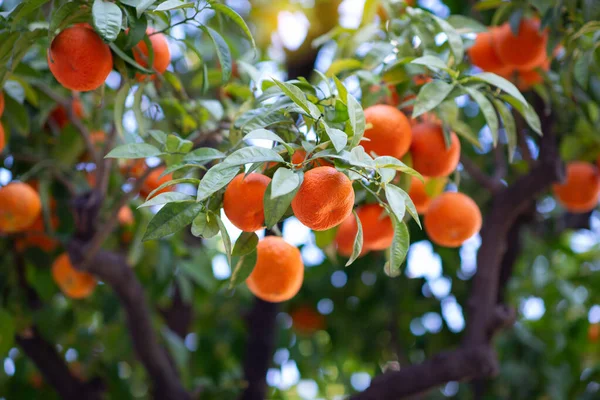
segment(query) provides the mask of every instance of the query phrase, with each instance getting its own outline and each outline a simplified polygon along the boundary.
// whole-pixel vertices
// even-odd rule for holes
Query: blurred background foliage
[[[282,224],[283,238],[300,247],[307,268],[304,285],[299,295],[284,305],[277,317],[278,332],[275,352],[267,376],[269,399],[334,399],[366,388],[374,374],[406,362],[417,363],[442,350],[456,346],[465,327],[465,304],[480,238],[474,237],[458,250],[433,246],[416,224],[410,223],[412,243],[404,273],[393,279],[383,274],[384,255],[372,252],[346,269],[322,236],[315,235],[293,218]],[[224,116],[231,120],[252,105],[253,92],[261,92],[260,82],[271,77],[283,79],[294,70],[318,70],[326,74],[335,58],[353,58],[360,42],[350,50],[346,47],[360,28],[368,25],[364,11],[374,1],[348,0],[247,1],[233,0],[226,2],[248,22],[258,47],[255,52],[237,27],[212,12],[200,12],[192,18],[219,31],[229,46],[236,64],[229,81],[222,83],[222,70],[212,42],[189,21],[189,9],[171,12],[169,36],[173,64],[157,86],[122,88],[118,72],[111,73],[103,94],[105,107],[99,107],[99,93],[93,92],[79,96],[91,129],[107,128],[106,121],[120,120],[125,135],[147,129],[147,117],[154,119],[153,128],[177,132],[192,139],[200,127],[204,132],[218,127]],[[596,399],[600,397],[600,293],[600,214],[596,211],[586,215],[582,225],[569,230],[565,213],[548,194],[538,200],[532,221],[521,238],[522,250],[507,288],[506,300],[518,309],[517,324],[497,337],[497,349],[501,362],[501,375],[491,383],[486,399]],[[56,344],[75,375],[86,378],[98,375],[108,380],[107,399],[140,399],[149,397],[148,378],[133,354],[116,296],[103,284],[91,298],[81,301],[66,300],[52,281],[49,266],[59,249],[49,253],[33,247],[22,253],[13,250],[14,242],[0,237],[0,359],[0,399],[53,399],[58,397],[11,339],[33,321],[46,339]],[[246,340],[245,319],[253,297],[243,285],[232,292],[226,288],[230,272],[220,237],[204,240],[202,248],[185,231],[157,241],[140,242],[152,210],[135,208],[142,200],[132,201],[135,225],[121,227],[105,247],[125,250],[151,302],[158,310],[171,304],[174,293],[193,308],[192,327],[183,339],[164,327],[159,311],[154,314],[155,324],[175,359],[186,386],[202,387],[202,399],[234,399],[243,387],[242,363]],[[10,151],[1,155],[0,184],[14,177],[38,179],[48,219],[50,197],[55,200],[59,223],[54,236],[64,242],[73,228],[65,187],[54,178],[57,174],[70,181],[76,191],[86,191],[94,166],[82,158],[84,146],[71,126],[56,130],[46,124],[55,102],[26,83],[47,77],[44,50],[48,45],[46,37],[37,38],[3,89],[8,93],[3,121],[10,140]],[[573,53],[567,47],[567,56],[573,58],[572,69],[552,69],[549,83],[537,88],[539,94],[560,104],[560,95],[577,99],[565,105],[559,128],[567,134],[560,151],[565,159],[596,159],[600,146],[597,103],[600,99],[597,36],[591,35]],[[462,146],[486,170],[492,168],[491,139],[475,102],[463,98],[457,101],[462,121],[477,135],[483,147]],[[420,0],[415,4],[443,18],[456,14],[474,16],[488,26],[495,14],[491,8],[517,2],[484,1],[489,7],[474,9],[472,0]],[[29,310],[22,292],[14,289],[19,278],[12,266],[22,262],[28,265],[26,279],[44,301],[41,310]],[[472,398],[468,384],[452,382],[422,397],[427,399]],[[476,182],[464,178],[460,188],[483,205],[490,197]],[[356,76],[349,71],[344,82],[357,96],[373,76]],[[594,1],[574,2],[588,12],[577,13],[576,18],[598,18],[598,8]],[[347,35],[316,49],[312,42],[334,29]],[[128,183],[118,174],[112,174],[109,193]],[[20,1],[0,0],[1,18]],[[42,9],[22,24],[46,20]],[[512,171],[526,168],[518,153]],[[154,24],[169,22],[156,12]],[[378,49],[367,46],[361,54],[371,55]],[[232,239],[241,233],[228,223]],[[377,38],[380,27],[364,34]],[[364,95],[363,104],[377,101]]]

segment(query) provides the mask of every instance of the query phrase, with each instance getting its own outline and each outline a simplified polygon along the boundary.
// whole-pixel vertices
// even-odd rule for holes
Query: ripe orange
[[[67,253],[63,253],[55,260],[52,266],[52,275],[54,280],[64,294],[69,297],[75,299],[81,299],[90,296],[96,287],[97,281],[92,275],[86,272],[77,270],[73,266]]]
[[[134,160],[127,160],[123,163],[121,163],[119,167],[120,172],[124,175],[128,175],[134,178],[138,178],[142,176],[147,169],[147,165],[145,159],[138,159]]]
[[[102,86],[112,69],[113,65],[111,50],[94,30],[81,26],[72,26],[64,30],[55,37],[48,52],[48,62],[50,70],[58,82],[65,87],[72,90],[83,91],[94,90]]]
[[[482,223],[482,216],[478,205],[469,197],[463,193],[455,192],[447,192],[441,194],[432,201],[426,214],[424,220],[424,227],[431,241],[439,245],[447,247],[457,247],[461,246],[463,242],[470,238],[480,230]]]
[[[155,29],[148,28],[146,32],[151,43],[153,52],[152,69],[161,74],[165,72],[171,60],[170,52],[166,38],[162,33],[155,33]],[[149,55],[148,47],[144,41],[140,41],[133,49],[133,54],[136,62],[144,67],[148,67]],[[137,80],[142,80],[146,78],[146,74],[136,73]],[[154,75],[150,75],[150,79],[154,79],[157,77]]]
[[[271,178],[258,173],[251,173],[244,177],[244,173],[239,174],[230,182],[225,191],[223,201],[223,207],[224,211],[231,223],[239,229],[248,232],[252,232],[260,229],[264,227],[264,195]]]
[[[301,163],[305,161],[306,157],[306,151],[303,149],[297,149],[294,153],[291,158],[291,162],[297,166],[298,168]],[[309,164],[308,163],[309,167],[324,166],[328,166],[333,167],[333,164],[323,159],[317,159]]]
[[[366,122],[372,125],[371,129],[366,130],[364,136],[370,141],[362,141],[361,144],[369,155],[372,151],[379,156],[391,156],[399,159],[406,154],[410,146],[412,134],[410,123],[407,117],[400,111],[394,107],[387,105],[375,105],[365,109],[365,114]]]
[[[103,144],[104,143],[106,139],[106,135],[104,131],[100,130],[96,131],[94,131],[90,132],[90,138],[92,142],[95,146],[99,146]]]
[[[413,140],[410,148],[413,162],[413,168],[425,176],[432,177],[440,177],[447,176],[455,170],[459,162],[461,146],[456,133],[451,133],[451,145],[447,149],[442,128],[439,124],[429,123],[423,123],[413,126]]]
[[[6,144],[4,128],[0,122],[0,153],[3,151]]]
[[[397,107],[401,102],[395,86],[392,84],[387,84],[387,87],[390,93],[385,95],[382,100],[383,104],[389,105],[395,107]],[[372,85],[369,89],[371,93],[376,93],[382,91],[382,85]]]
[[[555,196],[559,203],[569,211],[575,213],[581,213],[593,210],[597,206],[600,189],[600,178],[597,167],[590,163],[578,161],[574,161],[567,164],[566,169],[566,178],[564,182],[559,184],[554,184],[552,188]]]
[[[517,70],[517,74],[516,78],[517,86],[520,90],[524,91],[528,90],[535,85],[543,82],[544,78],[542,74],[537,70],[549,71],[551,61],[548,57],[541,65],[534,68],[530,70]]]
[[[288,300],[297,294],[302,285],[304,276],[304,266],[300,252],[297,248],[286,242],[282,238],[275,236],[268,236],[259,242],[257,249],[257,260],[254,269],[246,281],[249,290],[257,297],[265,301],[272,302],[280,302]]]
[[[7,233],[21,232],[33,224],[40,214],[41,210],[41,201],[37,192],[30,186],[24,183],[18,182],[12,182],[0,189],[0,231]]]
[[[3,93],[0,92],[0,115],[1,117],[4,111],[5,106],[5,102]]]
[[[316,231],[326,230],[338,225],[351,214],[355,197],[350,179],[342,173],[331,167],[325,166],[312,169],[305,173],[303,182],[292,202],[292,208],[295,215],[302,224]]]
[[[410,188],[408,193],[413,202],[418,213],[422,215],[426,213],[431,203],[432,199],[426,192],[425,188],[425,184],[427,182],[427,178],[425,178],[425,183],[424,183],[416,177],[411,177],[411,183]]]
[[[49,120],[53,121],[60,129],[64,128],[69,122],[66,110],[63,106],[58,106],[53,109],[49,116]],[[79,98],[74,98],[71,105],[73,114],[79,118],[83,117],[84,112],[82,103]]]
[[[50,252],[56,249],[59,243],[58,240],[48,235],[45,231],[45,226],[43,216],[41,212],[37,219],[23,232],[23,236],[17,239],[15,243],[17,250],[23,251],[28,248],[38,248],[46,252]],[[50,209],[52,214],[50,219],[50,223],[55,230],[59,226],[59,220],[55,213],[56,205],[56,201],[51,198],[50,201]],[[29,185],[35,189],[37,182],[29,182]]]
[[[541,63],[545,56],[548,34],[548,30],[540,31],[540,20],[533,18],[521,20],[518,34],[514,35],[509,24],[506,23],[499,27],[495,33],[493,43],[496,53],[503,64],[516,68],[523,69],[530,69]]]
[[[292,327],[299,333],[305,335],[310,335],[325,328],[325,317],[319,313],[314,308],[304,305],[294,309],[290,312],[290,316],[292,319]]]
[[[361,255],[371,250],[384,250],[391,246],[393,240],[394,232],[392,222],[389,216],[385,214],[385,209],[378,204],[369,204],[358,207],[356,210],[358,216],[363,230],[363,246]],[[352,253],[353,245],[358,229],[355,218],[352,214],[345,219],[338,229],[335,240],[340,254],[349,257]]]
[[[130,207],[128,206],[124,206],[119,209],[118,214],[118,220],[120,225],[125,226],[130,226],[134,224],[134,216],[132,211]]]
[[[140,191],[141,195],[145,198],[154,190],[163,184],[167,182],[172,180],[172,174],[167,174],[161,177],[160,175],[164,172],[165,168],[163,167],[159,167],[151,172],[146,179]],[[155,193],[154,196],[155,196],[161,193],[169,192],[174,190],[174,186],[168,186]]]
[[[468,51],[469,56],[473,64],[485,71],[495,73],[501,76],[508,76],[512,71],[512,67],[508,66],[500,60],[494,48],[493,43],[495,33],[497,36],[497,28],[493,28],[486,32],[479,33],[472,47]]]
[[[596,323],[595,324],[591,324],[588,329],[588,338],[590,342],[595,343],[597,342],[600,337],[600,324]]]

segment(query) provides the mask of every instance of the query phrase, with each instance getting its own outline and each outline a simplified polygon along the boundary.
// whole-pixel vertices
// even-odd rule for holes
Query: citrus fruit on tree
[[[447,192],[441,194],[432,201],[426,214],[425,213],[424,224],[425,230],[432,242],[445,247],[458,247],[480,230],[482,223],[482,216],[478,205],[469,197],[463,193],[455,192]]]
[[[0,116],[2,116],[4,111],[5,106],[5,102],[3,93],[0,92]]]
[[[144,67],[148,67],[150,59],[152,57],[152,64],[151,68],[161,74],[165,72],[171,60],[170,52],[166,38],[164,34],[158,33],[153,28],[148,28],[146,32],[151,45],[153,54],[150,56],[148,47],[145,41],[140,41],[133,49],[133,54],[136,62]],[[148,75],[137,73],[136,76],[139,80],[143,80]],[[150,75],[150,79],[154,79],[157,77],[154,74]]]
[[[413,168],[419,172],[424,176],[431,177],[442,177],[447,176],[455,170],[459,162],[461,145],[456,134],[452,132],[450,136],[450,147],[446,146],[443,129],[440,124],[428,123],[421,123],[413,126],[413,140],[410,148],[413,164]]]
[[[97,284],[96,279],[89,273],[75,269],[72,264],[70,259],[67,253],[64,253],[57,257],[52,266],[52,275],[54,280],[64,294],[68,297],[75,299],[81,299],[90,296],[93,292]]]
[[[540,64],[546,55],[546,47],[548,38],[548,34],[546,30],[540,31],[540,21],[535,18],[525,18],[520,21],[518,32],[516,35],[512,30],[510,24],[506,23],[500,26],[495,33],[493,43],[495,51],[499,58],[505,65],[521,69],[525,69],[532,68]]]
[[[291,162],[294,164],[296,168],[299,168],[301,164],[305,161],[307,153],[304,149],[297,149],[294,153],[291,158]],[[325,166],[332,166],[334,165],[324,159],[317,159],[308,164],[310,167]]]
[[[57,127],[61,129],[65,127],[69,122],[67,112],[63,106],[60,105],[53,109],[49,116],[49,121],[55,123]],[[71,104],[71,108],[72,112],[75,116],[80,118],[83,117],[84,111],[82,103],[80,99],[74,98]]]
[[[292,327],[298,332],[304,335],[310,335],[325,328],[325,317],[312,307],[303,304],[302,306],[295,308],[290,312],[290,316],[292,319]]]
[[[432,199],[426,192],[426,184],[428,181],[427,177],[424,179],[425,183],[419,179],[415,177],[411,177],[411,184],[408,193],[409,196],[413,202],[418,213],[422,215],[426,213],[431,203]]]
[[[364,111],[366,122],[373,126],[365,131],[364,138],[369,140],[364,140],[360,143],[368,154],[374,153],[378,156],[391,156],[399,159],[407,153],[410,147],[412,134],[410,123],[407,117],[400,111],[394,107],[380,104],[369,107]]]
[[[324,166],[312,169],[306,172],[301,186],[291,203],[293,211],[298,220],[306,226],[317,231],[326,230],[340,224],[352,212],[355,196],[350,179],[342,173],[331,167]]]
[[[240,173],[230,182],[225,191],[223,201],[223,209],[227,217],[235,227],[246,232],[252,232],[260,229],[264,227],[264,197],[267,187],[272,179],[259,173],[251,173],[247,175]]]
[[[33,224],[40,214],[41,210],[41,201],[37,192],[30,186],[21,182],[12,182],[0,189],[0,232],[9,233],[19,232],[24,230]]]
[[[145,198],[149,196],[150,193],[162,185],[168,182],[173,180],[172,174],[166,174],[163,176],[161,176],[166,169],[163,167],[159,167],[151,172],[147,177],[140,191],[141,195]],[[156,192],[153,196],[163,193],[169,192],[174,190],[174,186],[167,186]]]
[[[50,236],[46,231],[43,213],[40,214],[33,224],[31,225],[22,232],[22,236],[16,239],[15,244],[16,247],[20,252],[28,248],[38,248],[46,252],[50,252],[56,249],[60,242],[55,238]],[[50,224],[55,231],[59,225],[59,220],[56,214],[56,202],[52,197],[50,200]],[[32,183],[28,183],[33,187],[35,187]]]
[[[590,211],[596,207],[600,191],[600,178],[598,168],[594,165],[590,163],[579,161],[574,161],[566,164],[566,177],[564,182],[552,185],[552,190],[558,202],[569,211],[575,213],[580,213]]]
[[[90,91],[101,87],[113,68],[113,61],[110,49],[95,31],[83,26],[72,26],[59,33],[53,40],[48,51],[48,63],[50,70],[58,82],[66,88],[79,91]]]
[[[361,223],[363,234],[363,245],[361,255],[372,250],[384,250],[391,246],[394,235],[394,230],[391,219],[386,213],[384,208],[378,204],[368,204],[357,207],[356,213]],[[337,231],[335,241],[340,254],[347,257],[352,254],[353,246],[358,229],[355,217],[351,214],[340,226]]]
[[[497,28],[491,28],[490,31],[478,33],[473,46],[468,51],[469,56],[473,64],[485,71],[495,73],[501,76],[508,76],[512,72],[513,68],[507,65],[498,57],[493,44],[495,34],[498,32]]]
[[[2,152],[6,144],[5,133],[3,125],[0,122],[0,153]]]
[[[300,251],[294,246],[286,242],[282,238],[275,236],[267,236],[257,244],[257,260],[252,272],[246,281],[249,290],[257,297],[265,301],[272,302],[280,302],[288,300],[295,296],[301,288],[304,276],[304,267]]]

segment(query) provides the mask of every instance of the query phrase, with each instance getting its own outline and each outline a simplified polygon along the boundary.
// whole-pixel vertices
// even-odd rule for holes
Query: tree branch
[[[57,352],[54,346],[41,337],[36,328],[32,328],[14,337],[17,343],[23,351],[35,364],[40,371],[46,381],[55,389],[62,399],[67,400],[99,400],[103,398],[103,393],[105,389],[104,385],[99,378],[95,378],[86,383],[82,382],[72,374],[63,358]]]
[[[123,256],[115,253],[100,250],[89,262],[86,269],[112,287],[124,308],[127,318],[128,329],[130,333],[134,349],[138,357],[146,369],[154,386],[154,398],[164,400],[181,400],[192,399],[183,387],[178,377],[177,372],[171,363],[167,354],[160,345],[152,327],[151,313],[148,307],[142,286]],[[83,243],[73,239],[68,246],[69,254],[75,265],[79,265],[84,259],[87,247]]]
[[[460,161],[464,168],[471,178],[472,178],[478,183],[489,190],[493,193],[499,191],[503,186],[499,179],[486,175],[472,160],[463,154],[461,154]]]

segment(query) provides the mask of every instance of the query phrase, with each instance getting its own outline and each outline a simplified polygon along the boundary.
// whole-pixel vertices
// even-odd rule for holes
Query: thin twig
[[[469,175],[471,177],[478,183],[486,188],[492,192],[496,192],[498,190],[502,187],[501,183],[493,177],[486,175],[473,161],[463,154],[461,154],[460,162],[463,166]]]

